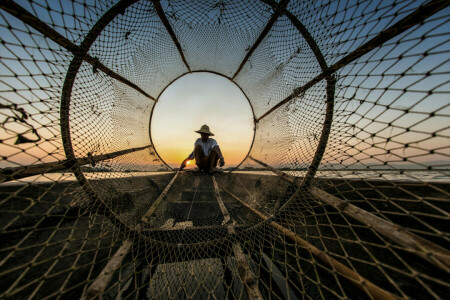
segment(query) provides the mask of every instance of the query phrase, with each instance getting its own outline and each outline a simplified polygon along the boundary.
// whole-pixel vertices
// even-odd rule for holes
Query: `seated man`
[[[216,140],[208,137],[215,135],[209,131],[209,127],[207,125],[203,125],[200,130],[196,131],[197,133],[201,134],[201,138],[196,139],[195,146],[193,151],[182,163],[179,170],[181,170],[185,167],[187,162],[195,158],[196,164],[200,170],[203,170],[211,173],[215,171],[218,161],[220,161],[220,167],[224,166],[225,162],[218,144],[217,144]]]

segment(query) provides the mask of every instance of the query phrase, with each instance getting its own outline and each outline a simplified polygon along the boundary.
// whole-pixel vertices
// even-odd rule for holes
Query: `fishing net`
[[[447,1],[388,0],[336,1],[240,1],[196,0],[147,1],[125,0],[0,1],[0,150],[1,154],[0,171],[0,297],[12,299],[84,298],[121,299],[169,298],[174,299],[291,299],[394,298],[439,299],[449,295],[449,195],[450,191],[449,10]],[[161,92],[181,75],[200,71],[221,74],[238,85],[247,96],[254,112],[255,134],[249,154],[236,169],[211,176],[171,169],[160,157],[150,137],[151,114]]]

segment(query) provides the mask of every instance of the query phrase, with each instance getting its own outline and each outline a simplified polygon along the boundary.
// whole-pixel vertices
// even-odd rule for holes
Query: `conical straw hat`
[[[206,124],[202,126],[200,130],[194,132],[200,133],[204,133],[208,134],[212,136],[214,136],[214,135],[211,131],[210,133],[209,127],[210,126],[207,126]]]

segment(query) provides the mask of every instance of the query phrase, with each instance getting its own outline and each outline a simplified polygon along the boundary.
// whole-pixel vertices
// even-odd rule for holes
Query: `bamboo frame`
[[[312,36],[305,26],[288,10],[284,8],[283,14],[288,17],[292,24],[296,27],[303,37],[308,44],[311,50],[315,56],[323,72],[328,68],[326,61],[320,49]],[[260,0],[269,5],[275,10],[278,4],[275,0]]]
[[[127,154],[146,149],[152,147],[152,144],[147,146],[134,148],[103,154],[92,156],[77,158],[74,160],[64,160],[55,162],[38,164],[10,168],[6,168],[0,169],[0,182],[4,182],[41,174],[72,168],[75,164],[79,166],[89,164],[94,164],[98,162],[110,159]]]
[[[40,20],[25,9],[11,0],[2,0],[0,3],[0,8],[7,12],[52,40],[53,41],[70,52],[75,56],[83,52],[80,46],[78,46],[63,36]],[[148,98],[156,102],[157,100],[142,89],[141,88],[124,77],[113,71],[98,61],[98,59],[93,57],[86,53],[83,58],[85,61],[93,66],[95,73],[96,69],[100,70],[108,76],[134,89]],[[136,2],[134,1],[127,1],[130,2]]]
[[[273,7],[274,11],[268,22],[260,34],[255,42],[249,50],[243,60],[239,66],[237,70],[231,78],[232,82],[234,80],[240,72],[245,64],[256,49],[264,39],[270,30],[278,19],[283,13],[290,0],[281,0],[277,5]]]
[[[341,68],[361,57],[392,38],[421,23],[427,18],[442,10],[448,6],[448,1],[442,0],[434,0],[420,7],[410,14],[390,27],[382,31],[376,36],[353,51],[328,68],[304,85],[295,89],[293,93],[278,103],[257,119],[258,122],[277,109],[306,91],[319,82],[334,73]]]
[[[171,26],[169,21],[166,16],[160,3],[160,0],[151,0],[158,15],[161,21],[165,27],[174,43],[181,57],[183,62],[188,70],[189,74],[191,71],[191,69],[186,59],[180,44]]]
[[[313,159],[303,180],[303,185],[305,186],[309,185],[311,181],[314,177],[322,159],[327,145],[332,123],[334,112],[334,104],[336,80],[328,71],[328,66],[324,57],[320,49],[312,36],[305,26],[291,13],[287,9],[283,8],[283,12],[290,20],[307,42],[317,61],[325,77],[315,82],[310,82],[310,85],[304,86],[304,90],[295,90],[294,93],[289,96],[289,101],[293,99],[323,79],[326,79],[326,102],[325,117],[319,141]],[[269,5],[274,9],[279,6],[274,0],[261,0]],[[256,123],[269,114],[274,110],[270,110],[254,121],[257,122]]]
[[[100,17],[96,23],[91,28],[83,40],[69,65],[63,85],[61,94],[60,113],[61,136],[63,141],[64,152],[68,160],[75,160],[76,158],[73,149],[70,126],[70,108],[72,91],[77,74],[90,48],[100,34],[113,19],[119,14],[123,13],[130,5],[134,4],[137,0],[120,0]],[[97,193],[90,184],[78,165],[74,165],[72,170],[80,185],[90,198],[94,206],[103,211],[106,218],[114,225],[121,228],[128,234],[135,233],[144,238],[135,228],[131,227],[120,219],[115,212],[108,207],[102,198]]]
[[[310,187],[309,192],[324,203],[332,206],[341,213],[343,213],[366,225],[385,237],[386,237],[397,244],[413,250],[414,253],[450,274],[450,252],[443,248],[416,235],[398,225],[385,220],[352,204],[330,194],[316,187]],[[299,188],[304,187],[297,179],[297,177],[287,174],[256,159],[250,156],[250,159],[260,164],[280,177],[291,183],[298,185]]]
[[[275,222],[270,220],[270,218],[249,205],[222,186],[220,187],[239,202],[272,227],[294,242],[299,246],[306,249],[313,255],[338,274],[348,280],[354,285],[374,299],[384,300],[389,299],[399,299],[389,292],[381,288],[344,265],[331,257],[323,251],[320,250],[300,237],[294,232],[286,228]]]

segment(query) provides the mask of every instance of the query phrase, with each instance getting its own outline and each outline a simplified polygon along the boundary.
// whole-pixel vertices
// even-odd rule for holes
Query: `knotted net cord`
[[[230,1],[205,0],[191,1],[19,1],[5,0],[0,3],[1,60],[0,97],[1,200],[0,297],[13,299],[84,298],[215,298],[284,299],[353,298],[444,298],[450,290],[447,278],[450,267],[448,222],[449,218],[449,9],[445,1]],[[255,136],[249,155],[234,171],[209,177],[174,171],[160,158],[150,136],[150,116],[160,94],[170,83],[188,72],[216,72],[235,82],[247,96],[255,116]]]

